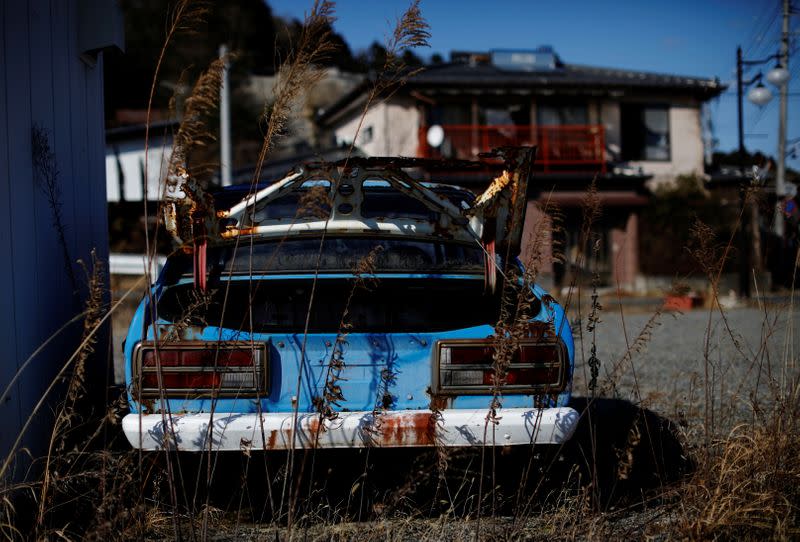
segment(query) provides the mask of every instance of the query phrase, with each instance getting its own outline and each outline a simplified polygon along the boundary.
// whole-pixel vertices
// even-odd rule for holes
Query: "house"
[[[409,77],[387,100],[371,102],[362,122],[361,117],[373,83],[369,79],[321,113],[317,121],[331,140],[343,146],[352,143],[367,155],[470,158],[499,145],[538,145],[536,169],[539,191],[531,201],[557,203],[564,217],[563,231],[557,233],[571,272],[585,271],[575,257],[580,234],[582,197],[594,177],[604,211],[598,226],[601,239],[593,272],[600,272],[606,284],[635,290],[638,276],[638,221],[652,188],[686,174],[704,174],[704,142],[702,126],[702,105],[726,89],[717,79],[702,78],[567,64],[549,46],[531,50],[495,50],[488,52],[453,52],[449,63],[432,66]],[[566,272],[557,263],[545,262],[542,271],[559,285],[564,282]],[[457,180],[478,189],[488,180],[465,177]],[[534,209],[525,227],[532,233],[540,217]]]

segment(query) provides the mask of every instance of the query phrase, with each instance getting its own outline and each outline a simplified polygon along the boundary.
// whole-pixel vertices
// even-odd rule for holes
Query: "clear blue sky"
[[[737,45],[742,44],[747,59],[760,59],[779,50],[781,0],[674,0],[657,2],[653,0],[573,0],[569,2],[546,2],[531,0],[422,0],[421,9],[431,28],[430,49],[417,51],[422,57],[437,52],[447,59],[451,50],[487,50],[495,48],[532,48],[542,44],[552,45],[565,62],[719,78],[729,84],[729,90],[710,105],[719,150],[734,150],[737,146],[735,76],[735,54]],[[336,5],[336,31],[343,35],[354,51],[365,48],[373,41],[383,42],[397,19],[409,5],[409,0],[340,0]],[[777,148],[778,102],[777,89],[773,89],[774,99],[767,106],[760,108],[745,101],[745,142],[748,149],[775,155]],[[796,35],[790,69],[793,73],[789,101],[789,140],[800,136],[800,40]],[[301,19],[313,0],[267,0],[276,15]],[[800,15],[791,16],[791,29],[800,30]],[[788,161],[790,167],[800,170],[800,158]],[[769,63],[760,68],[766,72],[773,66]],[[800,8],[800,0],[793,0],[793,6]],[[750,68],[749,75],[757,72],[759,68]]]

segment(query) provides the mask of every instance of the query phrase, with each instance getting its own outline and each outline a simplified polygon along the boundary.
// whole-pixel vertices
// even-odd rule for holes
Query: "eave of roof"
[[[716,79],[588,66],[566,64],[552,71],[510,71],[486,64],[472,65],[460,63],[451,63],[426,69],[408,80],[408,86],[469,85],[529,87],[600,86],[621,88],[638,87],[659,88],[684,91],[692,93],[700,93],[711,96],[716,95],[725,90],[726,86]]]
[[[565,64],[552,71],[508,71],[486,63],[473,65],[459,62],[431,66],[409,78],[403,87],[407,91],[416,90],[428,92],[439,89],[464,89],[473,92],[494,88],[537,91],[576,89],[587,92],[596,92],[599,88],[609,91],[644,90],[655,92],[678,93],[706,100],[716,97],[728,87],[717,79],[610,68]],[[373,85],[370,78],[341,98],[317,118],[323,125],[346,110]]]

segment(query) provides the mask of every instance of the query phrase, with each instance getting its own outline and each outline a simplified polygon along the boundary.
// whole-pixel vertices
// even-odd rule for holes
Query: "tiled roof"
[[[453,86],[457,85],[504,86],[522,88],[551,87],[579,87],[583,86],[624,88],[631,87],[678,90],[701,95],[706,98],[716,96],[727,88],[719,80],[715,79],[598,67],[566,64],[551,71],[516,71],[504,70],[490,64],[449,63],[436,66],[431,66],[408,80],[407,84],[411,86]]]

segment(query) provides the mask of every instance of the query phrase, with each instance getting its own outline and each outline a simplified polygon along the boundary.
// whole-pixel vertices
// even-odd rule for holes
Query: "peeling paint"
[[[344,162],[300,165],[281,180],[247,197],[227,210],[215,210],[210,198],[186,175],[173,180],[176,189],[166,201],[162,216],[182,249],[192,255],[195,288],[204,289],[208,278],[209,297],[227,281],[273,281],[268,300],[276,314],[265,312],[262,321],[280,321],[282,326],[230,329],[228,318],[212,321],[207,304],[195,320],[169,314],[165,301],[182,286],[194,293],[186,271],[180,279],[159,278],[153,297],[159,305],[159,317],[150,325],[148,300],[144,299],[133,320],[125,347],[129,383],[137,378],[131,360],[137,344],[169,335],[173,341],[243,341],[261,345],[268,354],[268,368],[263,384],[248,397],[211,393],[138,402],[129,394],[133,416],[146,418],[154,435],[159,435],[159,419],[147,417],[157,411],[188,413],[175,418],[182,449],[193,449],[190,442],[203,441],[211,416],[221,449],[267,449],[390,446],[476,445],[483,436],[491,389],[471,394],[436,395],[430,392],[438,366],[439,343],[448,340],[487,340],[494,332],[494,318],[473,301],[473,285],[476,298],[494,300],[483,284],[489,271],[514,264],[502,260],[519,245],[534,148],[503,148],[477,162],[391,158],[352,158]],[[305,285],[314,280],[318,301],[325,287],[338,292],[334,279],[345,285],[362,275],[342,271],[313,273],[313,260],[306,271],[280,269],[274,273],[228,275],[206,271],[220,265],[212,250],[207,264],[204,247],[222,243],[221,254],[241,235],[282,241],[295,235],[318,239],[323,232],[332,238],[372,236],[384,244],[386,238],[404,236],[427,246],[470,248],[476,255],[467,273],[456,274],[447,256],[444,272],[414,268],[412,272],[369,273],[403,294],[389,299],[400,302],[409,323],[387,316],[385,328],[349,328],[340,385],[344,400],[335,406],[337,417],[326,418],[314,410],[314,398],[322,396],[332,347],[341,331],[326,323],[311,332],[287,324]],[[502,398],[515,444],[527,443],[537,437],[529,422],[531,404],[546,410],[553,434],[541,442],[559,442],[571,429],[559,416],[572,416],[565,408],[570,389],[555,396],[536,396],[528,389],[510,391]],[[492,185],[474,204],[471,193],[456,187],[422,182],[412,177],[409,168],[499,172]],[[528,338],[560,337],[568,349],[570,375],[574,358],[572,335],[562,308],[536,285],[532,290],[547,310],[538,311],[528,329]],[[312,187],[326,186],[330,217],[302,216],[271,204],[310,183]],[[406,218],[387,205],[369,213],[363,207],[374,185],[404,201],[413,198]],[[449,308],[448,315],[435,321],[454,325],[433,327],[427,312],[412,310],[409,300],[411,291],[425,292],[419,305]],[[440,280],[437,292],[457,292],[435,304],[428,287]],[[471,321],[457,320],[449,314],[467,314],[464,306],[478,315]],[[284,290],[295,296],[281,306],[276,300]],[[381,321],[381,315],[366,311],[364,319]],[[459,295],[467,304],[447,304]],[[129,431],[141,431],[140,425],[129,422]],[[486,271],[480,270],[484,251]],[[322,302],[318,310],[333,304]]]

